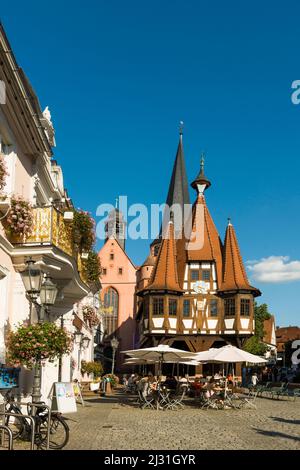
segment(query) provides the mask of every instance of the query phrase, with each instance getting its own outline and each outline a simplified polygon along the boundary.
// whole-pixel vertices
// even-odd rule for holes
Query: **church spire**
[[[171,209],[173,205],[175,205],[174,216],[174,224],[176,233],[181,230],[185,219],[187,216],[187,211],[190,204],[190,199],[189,195],[188,182],[185,164],[183,145],[183,121],[180,121],[179,132],[179,141],[177,149],[176,156],[173,168],[166,201],[166,205]],[[150,247],[154,247],[154,253],[157,254],[159,245],[161,242],[164,227],[167,227],[169,219],[168,216],[170,211],[166,211],[163,216],[163,220],[159,235],[152,243]],[[178,208],[181,212],[181,223],[179,224],[175,216],[179,213]]]
[[[200,171],[198,175],[194,181],[192,182],[191,186],[198,191],[199,194],[203,194],[206,189],[211,186],[211,182],[206,178],[204,171],[205,155],[203,151],[201,154],[200,167]]]
[[[183,145],[183,121],[180,121],[179,136],[179,141],[176,156],[169,187],[166,203],[170,207],[174,204],[179,204],[183,208],[184,204],[190,204],[190,201],[188,187],[188,183],[185,165]]]

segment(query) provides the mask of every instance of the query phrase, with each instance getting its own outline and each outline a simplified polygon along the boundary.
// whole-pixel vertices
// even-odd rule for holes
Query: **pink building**
[[[103,335],[102,346],[102,353],[104,358],[112,358],[112,350],[110,345],[110,341],[114,336],[119,340],[119,344],[116,359],[115,372],[127,370],[121,365],[124,361],[124,355],[119,353],[121,351],[134,348],[135,342],[135,322],[134,318],[135,306],[136,268],[128,256],[125,251],[125,224],[122,213],[116,208],[109,216],[106,226],[106,239],[105,243],[99,252],[102,269],[102,275],[101,279],[102,287],[101,296],[104,308],[103,312],[102,331]],[[104,364],[107,372],[111,371],[111,361],[104,359]]]

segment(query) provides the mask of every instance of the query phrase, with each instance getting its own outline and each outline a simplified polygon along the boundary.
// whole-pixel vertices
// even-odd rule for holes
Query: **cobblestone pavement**
[[[70,440],[66,449],[138,450],[136,449],[153,450],[244,449],[300,449],[300,398],[295,401],[277,400],[262,398],[257,399],[257,409],[225,410],[202,410],[198,408],[190,401],[182,411],[172,411],[142,410],[130,403],[131,399],[121,394],[110,398],[100,397],[86,399],[87,407],[78,406],[78,413],[70,416]]]

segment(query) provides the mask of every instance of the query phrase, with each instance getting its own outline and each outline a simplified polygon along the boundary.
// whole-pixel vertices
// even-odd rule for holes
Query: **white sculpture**
[[[48,106],[46,106],[46,107],[42,114],[43,114],[44,118],[46,118],[52,125],[51,120],[51,114]]]

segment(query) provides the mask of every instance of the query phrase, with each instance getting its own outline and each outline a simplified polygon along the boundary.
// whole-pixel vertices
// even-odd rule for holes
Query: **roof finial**
[[[201,153],[200,168],[200,174],[203,175],[204,175],[204,168],[205,158],[205,154],[203,150]]]
[[[227,220],[228,220],[228,226],[231,225],[232,225],[231,220],[231,219],[229,216]]]
[[[118,209],[119,199],[117,196],[115,203],[115,208]]]
[[[181,137],[183,134],[184,122],[182,121],[180,121],[179,126],[179,133]]]

